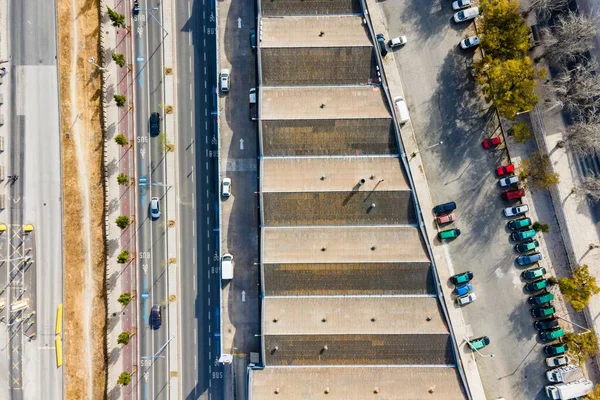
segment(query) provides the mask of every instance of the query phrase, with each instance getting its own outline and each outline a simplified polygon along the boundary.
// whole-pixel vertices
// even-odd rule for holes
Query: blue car
[[[472,284],[468,283],[461,285],[456,287],[455,290],[457,295],[460,296],[467,294],[471,292],[473,288],[472,289]]]
[[[383,34],[379,33],[381,34],[377,34],[376,37],[378,43],[380,47],[381,56],[384,57],[387,55],[388,51],[387,51],[385,39]]]
[[[442,204],[441,204],[434,207],[433,212],[437,215],[444,214],[452,211],[456,209],[457,207],[455,202],[450,202]]]
[[[521,266],[523,266],[535,263],[542,260],[542,255],[538,252],[527,255],[524,255],[517,257],[516,262]]]

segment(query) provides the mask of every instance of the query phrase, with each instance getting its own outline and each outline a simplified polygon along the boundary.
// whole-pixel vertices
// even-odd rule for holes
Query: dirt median
[[[98,0],[58,0],[58,29],[59,75],[61,103],[63,198],[64,210],[64,283],[65,288],[64,311],[64,351],[66,399],[104,399],[106,395],[107,358],[106,350],[105,248],[103,166],[103,141],[101,121],[101,82],[97,70],[87,61],[91,57],[99,60],[99,29],[100,17]]]

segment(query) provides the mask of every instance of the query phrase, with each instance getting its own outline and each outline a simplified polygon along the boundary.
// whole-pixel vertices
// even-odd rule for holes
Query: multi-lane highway
[[[167,283],[166,228],[167,230],[165,166],[166,142],[163,138],[164,127],[163,44],[166,34],[162,27],[162,10],[149,0],[140,0],[140,13],[133,16],[135,92],[136,165],[138,181],[136,226],[137,225],[138,288],[140,309],[138,315],[139,352],[141,372],[139,376],[139,393],[142,399],[168,399],[169,370],[168,355],[170,350],[168,346]],[[157,329],[151,329],[149,322],[152,306],[158,306],[162,311],[162,326]],[[161,121],[159,134],[150,135],[149,119],[152,112],[159,112]],[[161,217],[153,219],[150,215],[150,202],[154,196],[160,199]]]
[[[223,395],[223,366],[215,362],[220,354],[220,320],[219,309],[220,285],[217,212],[219,197],[217,174],[218,151],[217,140],[216,38],[215,34],[216,18],[214,0],[201,1],[183,0],[175,2],[176,68],[176,112],[177,136],[179,220],[178,225],[179,248],[177,257],[180,268],[180,338],[179,342],[181,391],[183,399],[221,399]]]
[[[63,369],[57,367],[54,346],[57,307],[63,299],[61,178],[56,27],[55,4],[44,0],[10,1],[4,19],[8,27],[8,63],[4,64],[8,72],[3,81],[3,86],[10,88],[10,95],[4,94],[5,102],[0,108],[7,124],[2,132],[5,148],[1,160],[6,177],[17,174],[18,179],[4,187],[6,206],[0,219],[8,225],[8,231],[4,233],[8,251],[0,256],[4,261],[6,256],[10,260],[1,264],[0,274],[7,274],[8,290],[0,295],[8,304],[26,300],[27,306],[19,313],[9,313],[6,306],[2,312],[10,326],[8,330],[11,340],[2,344],[8,344],[10,359],[8,393],[0,394],[1,398],[22,399],[43,397],[61,399],[63,395]],[[34,226],[34,232],[27,234],[22,231],[25,223]]]

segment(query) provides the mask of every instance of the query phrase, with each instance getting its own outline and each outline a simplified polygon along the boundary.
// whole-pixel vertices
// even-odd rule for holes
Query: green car
[[[531,293],[539,291],[545,289],[548,285],[548,281],[545,279],[541,279],[539,280],[527,283],[525,286],[526,291],[530,292]]]
[[[511,230],[515,231],[523,228],[528,227],[531,225],[531,219],[529,218],[519,218],[521,219],[512,220],[507,223],[507,227]]]
[[[256,32],[254,29],[250,29],[249,31],[249,35],[251,48],[253,50],[255,50],[257,46],[256,36]]]
[[[529,297],[528,302],[532,305],[541,305],[547,303],[548,303],[554,299],[554,297],[552,293],[546,292],[545,292],[532,296]]]
[[[565,344],[559,343],[555,343],[557,344],[553,344],[545,346],[543,350],[546,355],[549,356],[553,356],[562,354],[568,351],[568,346]]]
[[[468,343],[472,350],[479,350],[485,347],[490,344],[490,340],[487,336],[483,336],[478,338],[470,340]]]
[[[565,333],[563,329],[559,327],[557,327],[550,330],[542,331],[539,334],[540,339],[544,342],[548,342],[562,337],[566,334]]]
[[[521,275],[521,277],[525,280],[532,280],[543,277],[546,273],[546,272],[545,268],[541,267],[537,267],[539,268],[535,268],[528,270],[524,271]]]
[[[515,251],[519,253],[526,253],[534,250],[539,246],[539,242],[536,240],[529,240],[518,244],[514,246]]]
[[[555,308],[549,305],[550,306],[542,306],[531,309],[531,315],[535,318],[543,318],[551,316],[555,313]]]
[[[536,233],[536,231],[532,229],[528,229],[530,230],[521,231],[512,233],[510,237],[514,241],[521,241],[535,237]]]
[[[472,280],[474,276],[473,272],[469,271],[452,276],[451,279],[450,277],[452,283],[455,285],[460,285],[466,283],[467,283]]]
[[[438,236],[440,240],[444,240],[457,238],[461,233],[460,229],[455,228],[451,229],[450,229],[439,232]]]

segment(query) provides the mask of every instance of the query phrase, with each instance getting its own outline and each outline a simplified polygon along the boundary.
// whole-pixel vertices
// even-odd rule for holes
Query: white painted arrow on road
[[[145,154],[145,149],[142,148],[141,147],[140,152],[142,159],[144,158]]]
[[[245,302],[246,300],[246,292],[244,291],[242,291],[241,296],[242,296],[241,298],[242,302]]]
[[[144,274],[147,274],[147,270],[148,268],[147,264],[143,264],[143,268]]]
[[[243,150],[244,148],[244,140],[242,139],[241,138],[239,142],[240,144],[240,150]]]
[[[215,21],[215,17],[213,13],[211,12],[210,18],[210,22],[214,22]]]
[[[241,29],[242,25],[242,20],[240,16],[237,21],[238,23],[238,29]]]

